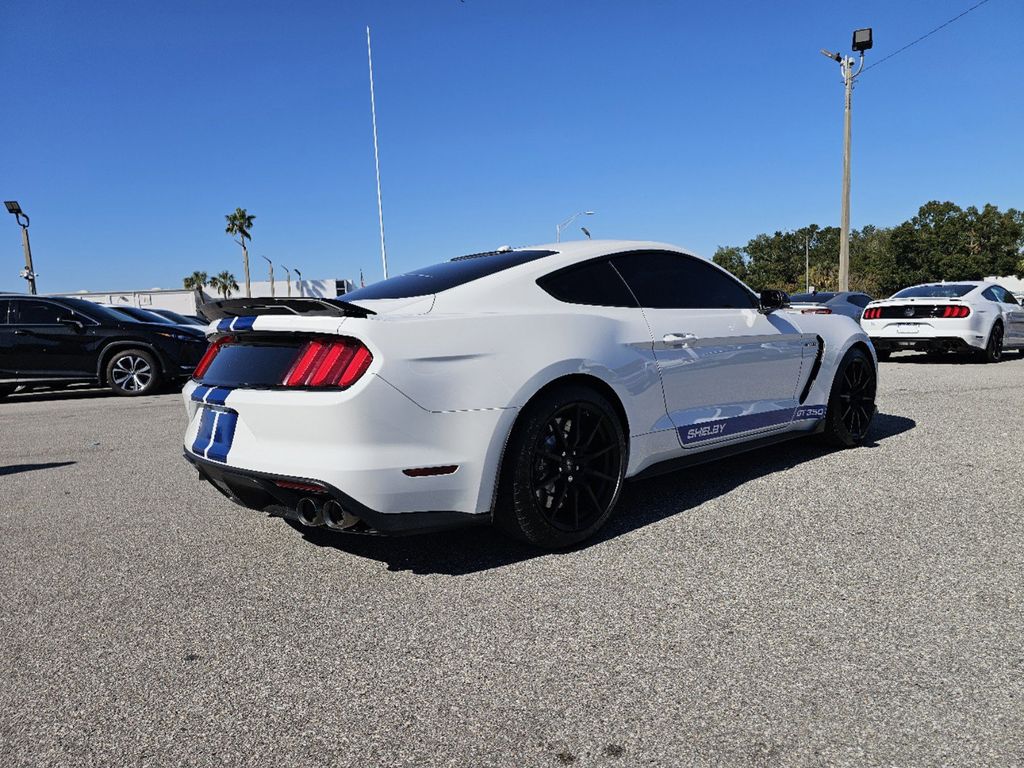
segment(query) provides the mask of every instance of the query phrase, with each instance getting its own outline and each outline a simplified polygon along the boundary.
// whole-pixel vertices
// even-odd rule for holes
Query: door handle
[[[695,334],[691,333],[668,333],[663,336],[663,342],[672,346],[687,346],[689,342],[697,338]]]
[[[28,335],[28,331],[18,329],[13,331],[14,336],[15,335],[20,336]]]

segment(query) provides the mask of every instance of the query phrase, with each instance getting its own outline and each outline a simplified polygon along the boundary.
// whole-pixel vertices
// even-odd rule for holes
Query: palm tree
[[[241,245],[243,252],[243,263],[245,275],[246,297],[251,297],[248,255],[246,241],[251,239],[250,231],[254,223],[255,216],[247,213],[246,209],[236,208],[235,212],[225,216],[227,223],[225,231],[230,235],[237,236],[236,242]]]
[[[226,299],[230,297],[232,291],[238,290],[239,286],[233,274],[227,271],[222,272],[210,278],[207,284]]]
[[[200,290],[207,285],[208,280],[208,276],[206,272],[198,271],[194,271],[191,275],[183,279],[183,287],[187,289],[196,290]]]

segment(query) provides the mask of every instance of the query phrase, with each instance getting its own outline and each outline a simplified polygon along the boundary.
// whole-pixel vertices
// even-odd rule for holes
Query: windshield
[[[460,257],[402,274],[345,294],[339,297],[343,301],[408,298],[437,293],[555,253],[544,250],[520,250],[477,254]]]
[[[132,320],[149,323],[157,323],[169,325],[175,325],[172,321],[155,313],[129,306],[118,306],[112,309],[117,312],[126,315]]]
[[[175,312],[161,309],[162,310],[153,310],[154,313],[162,316],[176,323],[184,325],[195,325],[197,321],[193,320]]]
[[[955,298],[962,297],[976,288],[978,286],[967,284],[941,283],[943,284],[931,284],[908,287],[892,295],[891,298]]]
[[[790,297],[791,302],[808,303],[826,303],[835,297],[836,293],[822,292],[808,293],[795,294]]]
[[[121,314],[102,305],[87,300],[71,298],[61,298],[60,301],[67,306],[96,321],[115,322],[124,322],[126,318]]]

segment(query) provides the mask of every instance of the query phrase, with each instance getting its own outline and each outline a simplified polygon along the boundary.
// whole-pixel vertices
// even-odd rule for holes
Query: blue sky
[[[262,254],[314,277],[381,277],[364,27],[373,27],[375,79],[390,272],[394,273],[462,253],[552,240],[557,221],[584,207],[599,212],[585,222],[596,237],[658,239],[687,246],[708,257],[718,245],[742,244],[759,232],[839,222],[843,90],[837,66],[817,53],[821,46],[848,51],[853,28],[875,28],[874,62],[973,4],[974,0],[752,2],[413,0],[294,2],[180,0],[174,3],[107,1],[100,3],[0,0],[0,64],[5,75],[0,195],[19,200],[32,218],[31,234],[41,292],[177,286],[194,269],[242,273],[240,251],[224,232],[224,214],[241,205],[254,214],[254,278],[263,276]],[[854,93],[852,224],[889,225],[907,219],[928,199],[1024,208],[1024,107],[1016,64],[1024,7],[1018,0],[992,0],[922,43],[864,74]],[[22,290],[20,237],[12,216],[0,228],[0,290]]]

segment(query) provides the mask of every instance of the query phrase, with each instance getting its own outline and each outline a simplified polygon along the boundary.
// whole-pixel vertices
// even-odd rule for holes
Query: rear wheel
[[[107,383],[115,394],[123,396],[138,396],[151,393],[159,387],[160,377],[155,359],[150,352],[138,349],[130,349],[115,353],[108,363],[106,371]]]
[[[618,416],[605,397],[581,385],[568,385],[544,393],[525,408],[515,426],[507,448],[500,481],[495,523],[507,533],[541,547],[551,549],[570,547],[587,539],[599,530],[610,516],[619,496],[626,468],[626,438]]]
[[[855,347],[847,352],[840,364],[834,379],[829,399],[823,438],[827,443],[839,447],[853,447],[863,444],[875,412],[875,398],[877,386],[876,370],[870,358],[862,349]]]
[[[985,348],[981,353],[981,361],[987,363],[994,363],[998,362],[1002,359],[1003,349],[1003,326],[1001,322],[997,321],[990,332],[988,341]]]

